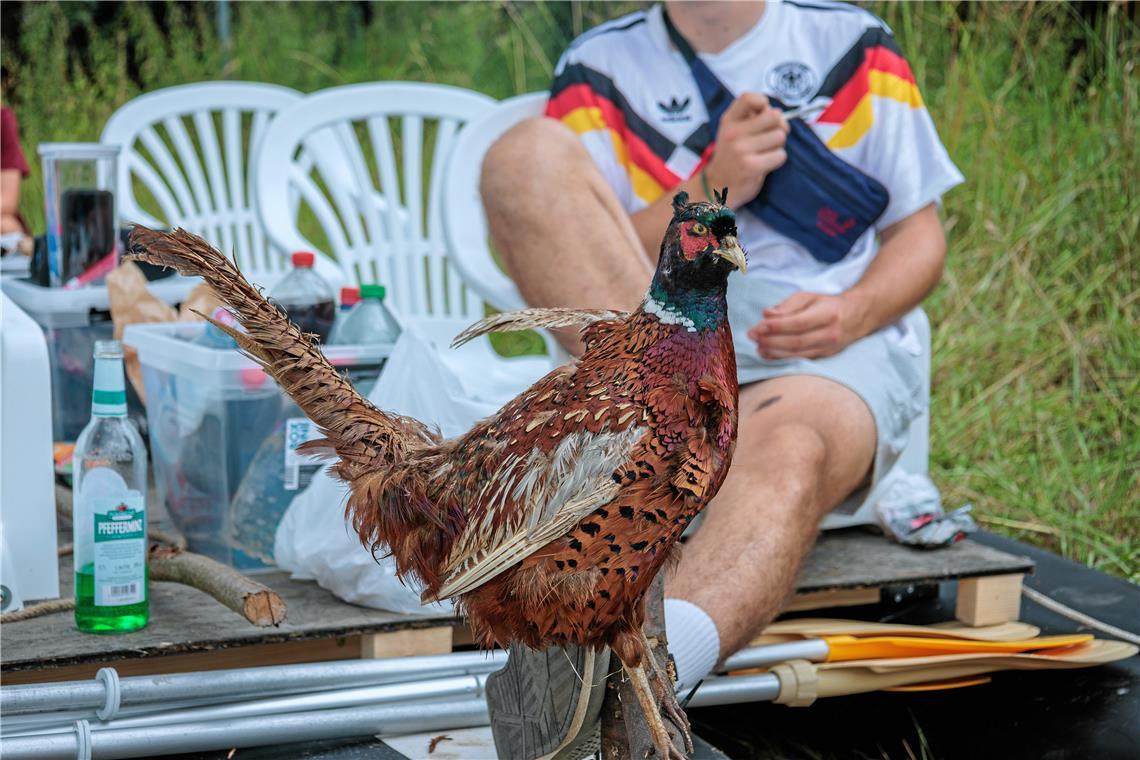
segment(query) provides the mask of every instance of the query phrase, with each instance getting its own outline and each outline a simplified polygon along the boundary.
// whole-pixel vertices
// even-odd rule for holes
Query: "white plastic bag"
[[[276,564],[298,579],[311,579],[347,602],[408,614],[439,615],[451,612],[451,602],[420,605],[420,587],[404,586],[396,577],[392,557],[375,560],[343,519],[347,485],[330,477],[325,467],[314,478],[308,488],[295,497],[277,529],[274,551]],[[446,438],[466,433],[477,420],[489,416],[551,368],[551,362],[545,357],[512,361],[506,366],[487,357],[476,365],[477,353],[438,351],[413,325],[403,332],[368,398],[381,409],[416,418],[439,429]]]

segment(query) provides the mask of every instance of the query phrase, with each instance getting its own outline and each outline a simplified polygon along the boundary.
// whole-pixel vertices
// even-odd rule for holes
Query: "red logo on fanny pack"
[[[835,237],[842,234],[855,225],[855,218],[849,218],[840,222],[839,215],[834,209],[824,206],[817,212],[816,227],[830,237]]]

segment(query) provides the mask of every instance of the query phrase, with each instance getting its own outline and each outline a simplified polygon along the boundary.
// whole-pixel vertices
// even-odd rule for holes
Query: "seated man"
[[[903,320],[940,281],[946,247],[936,205],[941,194],[963,181],[937,136],[908,66],[883,22],[859,8],[826,0],[766,2],[668,2],[599,26],[577,39],[559,62],[545,118],[519,124],[493,147],[484,163],[483,196],[495,246],[525,298],[532,305],[632,309],[645,293],[677,189],[704,200],[713,188],[727,187],[729,204],[737,208],[741,243],[750,256],[747,275],[733,274],[728,295],[741,386],[739,438],[730,474],[666,583],[666,629],[683,694],[698,684],[723,657],[742,647],[782,609],[825,512],[862,501],[872,485],[887,474],[907,439],[909,424],[927,405],[919,377],[920,346]],[[761,219],[753,200],[788,157],[790,123],[775,102],[786,108],[812,104],[800,117],[832,153],[889,193],[863,233],[841,250],[817,250]],[[500,753],[514,757],[569,744],[575,736],[545,736],[542,746],[501,746],[531,721],[552,721],[492,696],[491,703]],[[810,225],[838,237],[858,221],[811,207]],[[708,114],[718,112],[701,65],[734,97],[715,125]],[[561,652],[543,660],[545,668],[572,667]],[[589,673],[571,699],[588,700]],[[561,337],[571,352],[581,347],[575,334]]]

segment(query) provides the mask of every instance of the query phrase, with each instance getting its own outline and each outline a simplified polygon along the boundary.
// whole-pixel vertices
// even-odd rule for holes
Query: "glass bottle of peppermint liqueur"
[[[122,347],[118,341],[97,341],[94,350],[95,364],[91,419],[78,438],[73,457],[73,533],[75,568],[75,622],[80,631],[95,633],[117,633],[138,630],[147,624],[149,614],[146,561],[147,545],[145,500],[147,489],[147,457],[142,437],[127,416]]]

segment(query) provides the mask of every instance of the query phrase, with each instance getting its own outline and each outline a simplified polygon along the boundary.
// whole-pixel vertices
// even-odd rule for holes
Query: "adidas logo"
[[[668,102],[658,102],[657,105],[664,115],[664,121],[674,122],[681,121],[689,121],[692,117],[686,112],[692,99],[687,96],[683,101],[679,101],[675,96]]]

